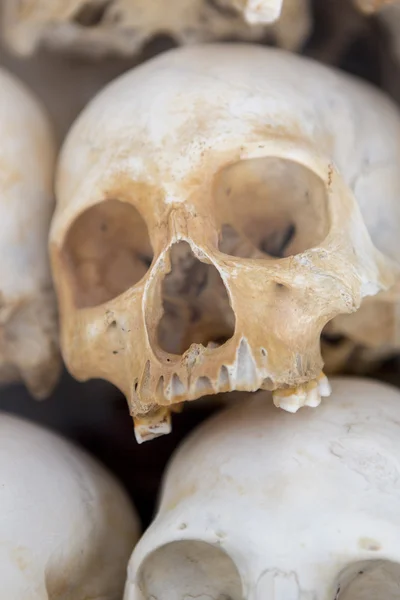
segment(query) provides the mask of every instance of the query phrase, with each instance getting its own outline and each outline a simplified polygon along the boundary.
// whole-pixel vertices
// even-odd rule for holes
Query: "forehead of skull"
[[[182,201],[182,182],[198,167],[215,169],[215,160],[210,151],[218,151],[234,160],[240,157],[242,143],[257,142],[281,135],[305,139],[307,120],[291,118],[287,108],[293,100],[283,83],[285,71],[296,68],[297,59],[284,54],[245,45],[210,45],[204,47],[184,48],[168,52],[129,72],[112,83],[91,102],[72,128],[62,152],[58,177],[58,197],[60,206],[70,202],[77,190],[82,198],[82,186],[89,191],[99,180],[105,183],[118,172],[129,173],[133,179],[161,185],[167,198],[173,201]],[[302,62],[303,84],[308,90],[297,102],[299,110],[309,110],[309,92],[307,81],[310,65]]]
[[[228,493],[232,501],[236,498],[242,505],[256,503],[262,511],[269,505],[272,510],[277,501],[293,506],[293,515],[298,514],[299,499],[306,508],[317,490],[328,506],[344,506],[356,489],[363,490],[366,478],[379,494],[382,490],[378,472],[381,467],[388,473],[387,486],[393,485],[393,478],[390,474],[395,467],[396,448],[400,451],[398,439],[399,423],[396,417],[399,393],[387,386],[356,380],[337,379],[333,381],[335,402],[326,401],[315,411],[300,411],[295,416],[275,409],[265,393],[259,393],[254,401],[226,411],[195,432],[178,453],[171,465],[161,509],[168,510],[179,502],[212,489],[219,490],[215,495],[216,502]],[[326,480],[323,488],[320,484],[320,477]],[[190,466],[196,461],[196,471]],[[279,486],[278,496],[273,493]],[[371,466],[379,464],[378,470]]]

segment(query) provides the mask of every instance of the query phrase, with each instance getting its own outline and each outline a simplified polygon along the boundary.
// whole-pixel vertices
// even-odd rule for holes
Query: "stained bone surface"
[[[305,410],[293,415],[275,409],[264,391],[204,423],[185,440],[170,462],[166,474],[157,516],[136,547],[130,562],[124,600],[157,598],[180,599],[190,596],[205,598],[269,598],[316,600],[397,600],[400,583],[399,519],[400,487],[400,452],[399,391],[383,384],[361,379],[332,379],[333,396],[316,410]]]
[[[275,403],[291,410],[319,403],[322,362],[319,345],[321,328],[335,316],[356,311],[364,298],[391,288],[398,276],[398,163],[400,151],[394,131],[400,131],[398,112],[387,98],[365,85],[308,60],[271,49],[241,45],[217,45],[171,51],[122,76],[96,97],[73,126],[61,153],[57,182],[57,208],[51,234],[53,269],[60,304],[64,360],[78,379],[99,376],[114,382],[127,396],[132,414],[142,423],[146,415],[163,430],[166,422],[165,406],[221,391],[275,389]],[[385,188],[385,208],[382,212],[382,184]]]

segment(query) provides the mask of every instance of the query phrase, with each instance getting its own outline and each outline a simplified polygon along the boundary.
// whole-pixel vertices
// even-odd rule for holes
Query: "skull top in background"
[[[29,55],[40,45],[97,56],[111,53],[128,56],[140,51],[141,47],[157,35],[169,35],[172,43],[189,44],[229,38],[254,40],[268,37],[278,45],[290,50],[297,50],[303,43],[311,30],[311,18],[308,0],[170,0],[165,11],[165,0],[35,0],[16,2],[12,0],[3,0],[3,31],[6,42],[12,50],[22,55]]]
[[[0,383],[22,379],[34,396],[41,398],[49,394],[57,381],[61,365],[58,343],[56,304],[51,278],[47,246],[48,232],[54,206],[53,181],[55,150],[48,120],[41,107],[27,89],[17,79],[0,69],[0,128],[1,132],[0,157]]]
[[[357,310],[363,297],[391,287],[397,277],[399,208],[400,123],[395,107],[377,91],[317,64],[281,51],[243,45],[210,46],[175,50],[155,59],[114,81],[87,107],[70,132],[60,157],[57,187],[58,203],[51,233],[52,265],[60,304],[63,354],[68,367],[76,378],[102,377],[116,384],[127,396],[133,416],[140,418],[158,407],[223,391],[290,388],[315,380],[321,372],[320,331],[336,315]],[[385,237],[380,239],[377,224],[385,225]]]
[[[388,6],[398,3],[398,0],[354,0],[357,7],[368,14],[372,14],[381,10]]]

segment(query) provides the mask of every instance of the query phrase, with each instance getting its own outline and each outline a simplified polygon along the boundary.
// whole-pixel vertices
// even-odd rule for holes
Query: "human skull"
[[[61,359],[59,354],[55,295],[52,286],[47,247],[48,232],[54,205],[52,183],[55,153],[48,122],[41,108],[27,90],[13,77],[0,69],[0,129],[1,133],[0,158],[0,383],[23,379],[32,394],[39,398],[48,395],[56,383],[61,368]]]
[[[400,0],[355,0],[356,5],[364,12],[371,15],[376,14],[387,35],[392,52],[396,60],[400,61]],[[387,87],[394,89],[396,97],[398,94],[398,86],[395,85],[398,78],[397,73],[393,78],[393,69],[390,69],[389,74],[390,83]]]
[[[315,411],[305,410],[293,415],[276,410],[261,392],[248,401],[224,411],[201,426],[181,446],[167,469],[159,509],[154,521],[136,547],[130,562],[124,600],[185,600],[189,598],[223,598],[261,600],[398,600],[400,585],[400,508],[400,393],[388,386],[367,380],[342,378],[333,381],[333,396]]]
[[[379,21],[381,22],[388,37],[390,48],[397,63],[400,63],[400,2],[396,1],[382,8],[378,15]],[[391,82],[391,88],[394,84],[395,94],[398,96],[398,88],[395,84],[395,82]],[[396,75],[396,76],[398,80],[398,75]]]
[[[386,360],[398,354],[400,347],[400,306],[398,289],[396,285],[393,293],[389,294],[382,293],[377,296],[366,298],[357,312],[351,315],[340,315],[327,324],[321,337],[321,349],[324,361],[324,369],[327,374],[340,373],[346,372],[350,373],[365,374],[376,368]]]
[[[0,416],[0,509],[2,516],[0,527],[0,565],[1,597],[10,600],[121,600],[129,555],[138,538],[139,530],[137,518],[122,488],[106,470],[86,454],[63,439],[39,427],[2,412]]]
[[[144,43],[157,34],[169,34],[179,43],[188,44],[222,38],[261,39],[269,32],[279,46],[292,50],[299,48],[310,33],[311,21],[308,0],[173,0],[168,3],[168,11],[165,7],[165,0],[20,0],[3,0],[3,28],[6,41],[13,50],[23,55],[30,54],[42,43],[53,47],[95,54],[113,53],[130,55],[138,51]],[[273,21],[278,22],[271,28]]]
[[[399,0],[355,0],[355,4],[363,11],[370,14],[378,12],[386,7],[397,3]]]
[[[93,101],[74,124],[62,151],[58,169],[57,206],[50,237],[53,271],[59,300],[63,354],[68,368],[76,378],[102,377],[114,383],[127,396],[139,439],[149,426],[153,434],[168,431],[168,406],[205,395],[234,390],[254,391],[260,388],[275,390],[275,403],[289,410],[320,403],[318,386],[328,393],[321,375],[320,333],[325,324],[338,314],[356,311],[362,299],[391,286],[399,274],[394,259],[400,263],[398,197],[400,186],[400,122],[395,107],[378,92],[314,62],[276,50],[243,45],[218,45],[173,50],[120,77]]]
[[[327,374],[348,372],[362,374],[378,368],[381,363],[399,353],[400,347],[400,290],[397,285],[397,289],[393,289],[388,293],[366,299],[355,315],[341,315],[329,322],[322,335],[322,353]],[[388,32],[394,54],[400,57],[400,3],[396,0],[355,0],[355,4],[367,15],[377,14],[380,22]],[[318,53],[318,58],[326,59],[339,58],[338,54],[355,36],[360,34],[368,21],[358,12],[359,18],[357,19],[357,11],[352,11],[349,4],[347,10],[334,28],[335,34],[331,42],[327,44],[326,52]],[[393,78],[393,70],[385,61],[385,70],[389,68],[388,75],[384,75],[384,79],[390,78],[389,87],[396,96],[396,78]],[[332,20],[336,11],[339,19],[341,14],[336,4],[332,8]]]

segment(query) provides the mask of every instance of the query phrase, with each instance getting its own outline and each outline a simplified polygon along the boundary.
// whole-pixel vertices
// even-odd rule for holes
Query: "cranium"
[[[390,287],[398,276],[398,214],[400,122],[395,107],[378,92],[311,61],[276,50],[242,45],[216,45],[171,51],[124,75],[97,97],[74,124],[62,151],[58,170],[57,207],[51,233],[52,261],[61,314],[62,344],[65,361],[76,378],[101,377],[111,381],[126,394],[139,433],[152,423],[154,433],[168,430],[166,406],[205,395],[234,390],[254,391],[260,388],[275,390],[275,403],[294,412],[301,404],[318,405],[319,390],[328,393],[321,375],[320,333],[325,324],[338,314],[356,311],[363,298]]]
[[[376,14],[380,22],[383,26],[388,38],[392,53],[398,62],[400,59],[400,0],[355,0],[355,4],[364,12],[370,15]],[[395,94],[398,97],[398,86],[395,85],[398,78],[396,72],[393,78],[393,67],[386,76],[390,81],[385,83],[387,89],[394,88]]]
[[[355,4],[363,11],[370,14],[377,12],[388,6],[395,4],[399,1],[397,0],[355,0]]]
[[[355,0],[356,5],[364,12],[368,14],[377,14],[380,21],[383,25],[388,34],[392,50],[397,60],[400,60],[400,37],[399,33],[400,29],[400,4],[399,0]]]
[[[400,61],[400,1],[390,3],[379,12],[378,17],[380,21],[383,25],[387,33],[392,53],[398,64]],[[398,96],[398,87],[395,86],[395,82],[390,82],[391,88],[394,85],[396,95]],[[393,79],[393,72],[390,73]],[[397,74],[396,77],[398,79]]]
[[[311,23],[308,0],[171,0],[166,11],[164,0],[26,0],[19,2],[12,0],[3,0],[4,9],[3,28],[6,40],[11,48],[21,54],[30,54],[41,43],[55,47],[95,54],[114,53],[128,55],[137,52],[143,44],[157,34],[168,34],[178,42],[184,44],[229,37],[249,39],[260,39],[270,32],[278,45],[290,49],[296,49],[303,43],[309,33]],[[270,28],[270,24],[278,20],[277,24]]]
[[[106,470],[84,453],[60,438],[34,425],[3,413],[0,417],[0,468],[1,472],[0,507],[2,516],[0,528],[0,563],[1,597],[10,600],[120,600],[123,591],[127,563],[132,546],[137,541],[139,530],[137,518],[122,488]]]
[[[48,394],[56,382],[61,364],[58,347],[56,306],[47,251],[47,238],[53,207],[52,182],[55,152],[47,120],[41,108],[27,90],[15,78],[0,69],[0,128],[1,132],[0,157],[0,322],[0,383],[22,378],[32,393],[39,398]]]
[[[388,386],[362,380],[338,379],[333,382],[333,397],[315,411],[303,411],[293,416],[274,409],[261,392],[253,400],[229,409],[203,425],[185,441],[170,464],[165,477],[160,506],[155,520],[136,547],[130,562],[124,600],[184,600],[188,598],[222,598],[262,600],[398,600],[400,584],[399,512],[400,500],[400,393]]]
[[[360,308],[355,314],[338,316],[325,327],[322,337],[322,353],[327,374],[348,372],[362,374],[377,368],[381,363],[397,354],[400,348],[400,307],[398,290],[396,285],[391,294],[384,293],[365,299]]]

